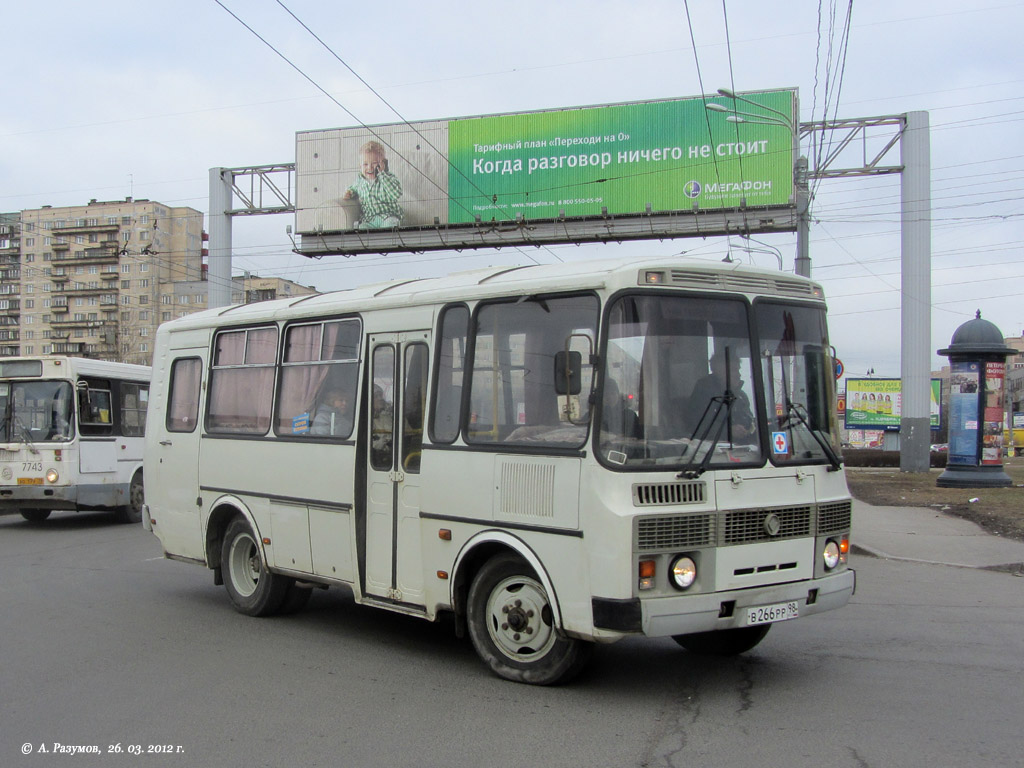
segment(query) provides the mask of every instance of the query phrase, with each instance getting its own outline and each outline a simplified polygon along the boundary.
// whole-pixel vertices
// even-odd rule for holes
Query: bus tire
[[[592,643],[559,636],[554,623],[548,595],[530,567],[518,556],[507,552],[492,558],[481,568],[470,588],[467,604],[467,620],[470,637],[478,654],[496,675],[512,681],[540,685],[548,685],[569,680],[581,670],[591,655]]]
[[[280,611],[281,614],[288,615],[296,613],[302,610],[310,600],[313,590],[312,588],[298,586],[293,579],[287,587]]]
[[[143,477],[141,472],[137,472],[132,478],[129,489],[129,504],[118,507],[115,512],[115,516],[118,522],[127,524],[140,523],[142,518],[142,507],[144,503],[144,486]]]
[[[767,634],[771,627],[770,623],[756,626],[744,627],[672,636],[674,640],[686,650],[697,655],[725,657],[739,655],[754,648]]]
[[[235,517],[228,526],[223,539],[221,557],[223,580],[231,602],[240,613],[251,616],[268,616],[279,612],[284,601],[288,588],[289,579],[269,572],[263,562],[257,540],[248,522],[243,517]]]
[[[51,510],[45,509],[23,509],[19,512],[26,521],[34,523],[38,523],[47,519],[51,515]]]

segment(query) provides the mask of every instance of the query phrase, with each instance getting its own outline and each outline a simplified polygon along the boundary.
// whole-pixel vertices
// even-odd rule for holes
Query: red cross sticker
[[[772,432],[772,439],[773,449],[775,454],[788,454],[788,440],[786,432]]]

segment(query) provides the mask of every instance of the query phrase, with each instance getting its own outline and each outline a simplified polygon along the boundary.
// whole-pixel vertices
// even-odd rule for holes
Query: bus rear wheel
[[[528,565],[516,555],[504,554],[492,558],[483,566],[473,582],[468,595],[467,620],[470,637],[478,654],[496,675],[512,681],[540,685],[548,685],[569,680],[581,670],[591,655],[592,644],[580,640],[560,637],[555,627],[549,598],[544,587]]]
[[[733,656],[741,654],[754,648],[767,634],[771,627],[770,623],[756,626],[744,627],[672,636],[674,640],[682,647],[691,653],[708,656]]]
[[[241,613],[252,616],[266,616],[275,614],[280,610],[288,590],[289,582],[287,578],[270,573],[263,562],[256,538],[249,524],[244,518],[236,517],[228,526],[222,543],[221,560],[223,580],[230,599],[236,609]]]
[[[43,509],[23,509],[19,512],[25,520],[30,522],[37,523],[45,520],[51,515],[51,510]]]

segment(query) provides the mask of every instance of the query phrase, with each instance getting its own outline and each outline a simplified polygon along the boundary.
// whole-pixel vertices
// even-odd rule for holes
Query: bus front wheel
[[[764,624],[759,626],[744,627],[673,636],[673,640],[689,652],[700,655],[711,656],[733,656],[741,654],[754,648],[767,634],[772,624]]]
[[[51,515],[51,510],[45,509],[22,509],[20,513],[25,520],[30,522],[37,523],[45,520]]]
[[[531,569],[521,558],[510,553],[493,557],[483,566],[473,582],[468,595],[467,616],[469,633],[477,653],[496,675],[512,681],[541,685],[567,681],[581,670],[591,654],[593,644],[570,638],[560,637],[555,628],[549,598],[543,586]]]
[[[263,562],[256,539],[248,522],[244,518],[236,517],[228,526],[222,543],[221,562],[224,583],[230,599],[236,609],[241,613],[252,616],[266,616],[279,612],[289,587],[288,579],[269,572]]]
[[[144,503],[144,487],[143,478],[141,472],[137,472],[131,481],[129,489],[129,504],[117,508],[115,515],[118,522],[131,524],[134,523],[140,523],[142,518],[142,507]]]

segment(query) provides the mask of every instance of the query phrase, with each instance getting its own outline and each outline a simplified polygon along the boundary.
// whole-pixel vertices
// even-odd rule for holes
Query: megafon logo
[[[702,189],[700,182],[696,180],[691,180],[685,184],[683,192],[688,198],[694,199],[700,196]]]

